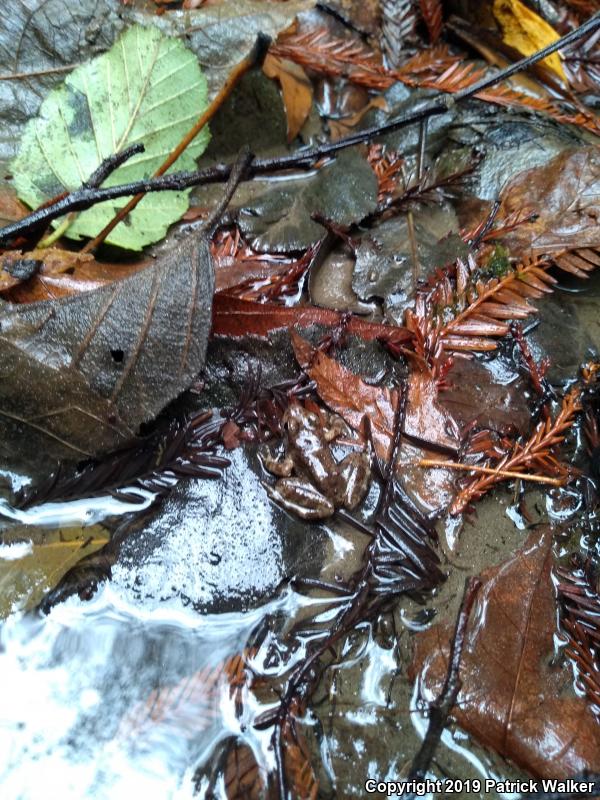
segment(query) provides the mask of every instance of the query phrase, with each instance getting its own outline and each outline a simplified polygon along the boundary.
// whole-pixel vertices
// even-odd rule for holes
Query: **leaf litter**
[[[88,599],[113,570],[113,584],[133,602],[190,606],[198,614],[292,597],[306,605],[302,615],[264,616],[252,634],[252,658],[225,728],[222,697],[205,702],[215,660],[162,690],[152,683],[137,710],[164,704],[164,712],[148,720],[205,743],[192,783],[200,794],[222,781],[228,796],[270,796],[272,790],[310,798],[329,785],[341,797],[365,780],[357,765],[343,775],[333,733],[318,744],[308,725],[324,688],[336,699],[366,630],[371,669],[389,648],[395,673],[408,665],[415,644],[411,675],[434,719],[442,683],[462,679],[462,693],[434,736],[457,724],[473,736],[469,748],[498,774],[567,775],[599,769],[594,587],[597,577],[596,466],[597,365],[571,363],[568,384],[550,382],[546,356],[559,362],[565,350],[551,345],[543,323],[533,338],[513,326],[516,319],[528,324],[551,293],[590,285],[597,294],[595,114],[559,56],[527,75],[535,94],[503,81],[477,93],[478,100],[384,138],[363,131],[423,102],[423,90],[459,95],[491,69],[446,41],[446,4],[427,1],[407,9],[383,4],[383,24],[346,3],[332,15],[311,11],[272,44],[264,73],[282,89],[288,136],[278,124],[252,147],[273,160],[274,176],[240,183],[220,233],[200,234],[195,220],[168,235],[153,263],[109,261],[106,248],[93,257],[63,248],[35,249],[43,232],[30,230],[2,255],[0,320],[5,369],[2,374],[3,467],[48,478],[29,488],[27,504],[105,492],[138,504],[141,490],[155,494],[151,508],[89,533],[34,539],[37,530],[3,531],[3,542],[33,543],[21,561],[6,560],[2,609],[52,607],[74,592]],[[291,518],[266,500],[260,448],[281,440],[292,400],[320,421],[319,448],[336,448],[335,465],[347,451],[372,450],[373,482],[365,506],[352,515],[340,510],[323,530]],[[306,4],[248,3],[236,10],[224,1],[193,12],[163,5],[157,18],[135,8],[126,10],[157,43],[186,25],[187,42],[205,67],[211,97],[257,30],[279,33]],[[487,31],[493,46],[529,54],[586,20],[580,7],[570,11],[561,29],[517,1],[488,4],[498,29]],[[483,581],[457,667],[447,656],[457,605],[456,578],[462,568]],[[347,307],[319,308],[310,275],[342,257],[355,269]],[[187,200],[168,216],[168,195],[153,192],[152,237],[136,240],[135,225],[117,224],[114,243],[137,247],[159,239],[187,208]],[[334,141],[351,131],[354,148],[281,172],[282,158],[303,143]],[[79,187],[116,148],[110,147],[71,181],[54,185],[31,206]],[[70,217],[62,232],[93,238],[114,213],[78,229],[103,206]],[[402,722],[393,747],[417,771],[417,745]],[[202,478],[219,476],[229,460],[232,485],[217,497],[204,493]],[[41,176],[25,137],[15,181]],[[379,775],[400,773],[387,748],[371,741]],[[106,51],[121,28],[108,4],[97,11],[111,26],[98,49]],[[389,686],[398,720],[408,713],[409,683],[402,677],[400,696]],[[137,155],[111,172],[106,186],[135,177]],[[470,773],[440,745],[435,754],[443,772]],[[243,114],[265,120],[259,93],[246,93]],[[236,574],[244,548],[255,551],[255,575]],[[216,192],[195,192],[202,219],[214,209]],[[217,536],[225,508],[239,548]],[[461,526],[474,502],[491,525]],[[191,170],[203,144],[196,140],[176,168]],[[552,525],[536,525],[530,505],[544,502]],[[217,122],[214,152],[227,151],[227,127]],[[551,575],[555,562],[560,576],[560,629]],[[334,731],[341,721],[327,703],[318,712]],[[221,570],[222,595],[198,559]],[[571,93],[549,100],[557,81],[572,81]],[[197,551],[194,537],[210,530],[210,551]],[[371,693],[365,707],[381,725],[384,718]],[[6,219],[23,219],[23,210],[7,199]],[[252,544],[235,525],[249,513]],[[364,731],[350,720],[356,700],[344,722],[352,739]],[[232,95],[222,111],[225,118],[243,107]],[[533,480],[555,487],[535,501]],[[391,24],[403,37],[392,50],[386,33]],[[342,113],[336,129],[334,114],[355,102],[362,113]],[[529,537],[509,528],[502,505]],[[549,757],[545,735],[550,726],[556,755]],[[223,660],[240,658],[247,636]],[[96,62],[69,73],[67,87]],[[336,766],[326,776],[318,752]],[[297,537],[293,556],[276,560]],[[581,572],[564,572],[568,554]],[[139,134],[150,156],[151,131]],[[340,437],[340,418],[355,433]],[[479,703],[482,681],[492,702]],[[208,716],[217,738],[205,739]],[[296,573],[288,589],[275,586]],[[429,625],[436,613],[449,622]],[[369,30],[368,45],[355,30]],[[18,575],[33,575],[29,589]]]

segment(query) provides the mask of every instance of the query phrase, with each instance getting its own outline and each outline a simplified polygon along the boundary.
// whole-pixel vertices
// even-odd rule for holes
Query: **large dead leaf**
[[[250,335],[265,337],[270,333],[283,328],[306,327],[314,324],[326,326],[340,325],[343,321],[344,314],[333,310],[312,306],[288,306],[272,303],[262,303],[235,298],[223,293],[219,293],[214,296],[213,309],[213,334],[235,338]],[[373,340],[393,333],[396,338],[405,333],[408,341],[409,335],[405,329],[367,321],[353,315],[344,325],[344,329],[347,333],[356,335],[366,340]]]
[[[515,176],[504,189],[501,196],[502,204],[500,214],[505,217],[527,208],[538,213],[538,218],[534,222],[520,225],[503,239],[515,254],[530,249],[540,252],[551,252],[571,248],[592,248],[600,246],[600,227],[597,220],[600,215],[600,154],[597,147],[587,147],[567,150],[557,156],[544,166],[524,171]]]
[[[35,439],[41,452],[73,457],[112,449],[134,436],[142,423],[153,419],[163,407],[189,386],[203,365],[209,329],[214,278],[208,244],[203,238],[188,238],[148,268],[125,279],[78,296],[26,305],[1,305],[0,310],[0,346],[2,350],[2,379],[0,383],[0,453],[8,458],[15,441]]]
[[[600,770],[600,727],[584,698],[576,696],[572,690],[573,677],[569,668],[556,662],[554,655],[554,638],[556,631],[555,601],[551,578],[552,556],[552,535],[549,527],[533,531],[522,549],[500,566],[490,568],[482,574],[483,585],[472,615],[460,669],[462,688],[453,713],[460,725],[475,736],[478,740],[536,776],[560,778],[587,770],[594,772]],[[438,694],[446,674],[450,639],[455,621],[437,624],[417,637],[412,673],[420,675],[422,693],[431,699]]]

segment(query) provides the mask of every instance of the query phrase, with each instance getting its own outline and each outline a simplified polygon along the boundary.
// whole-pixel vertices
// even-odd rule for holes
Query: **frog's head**
[[[319,424],[319,418],[315,413],[308,410],[298,401],[292,401],[286,410],[283,419],[284,429],[293,442],[302,431],[318,428]]]

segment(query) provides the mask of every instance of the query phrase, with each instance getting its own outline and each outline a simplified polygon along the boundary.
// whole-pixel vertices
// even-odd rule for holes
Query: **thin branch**
[[[408,781],[422,781],[426,775],[447,722],[448,717],[456,702],[461,686],[459,675],[459,668],[465,641],[467,628],[472,609],[478,592],[482,584],[478,578],[471,577],[466,582],[462,601],[453,636],[446,678],[439,696],[430,706],[428,729],[420,749],[414,758],[409,775]]]
[[[482,91],[531,66],[552,53],[588,35],[600,27],[600,12],[578,28],[547,47],[450,96],[441,95],[432,101],[419,104],[411,111],[380,126],[372,127],[327,144],[303,149],[289,155],[277,158],[254,160],[247,173],[247,178],[266,173],[298,167],[308,167],[327,156],[332,156],[346,148],[360,144],[433,116],[443,114],[456,103],[470,98]],[[17,234],[22,235],[72,211],[82,211],[100,202],[154,191],[179,190],[202,184],[227,181],[232,168],[232,164],[218,164],[211,168],[189,172],[174,173],[156,178],[150,178],[123,185],[94,190],[78,190],[52,205],[35,211],[27,217],[0,229],[0,244],[5,244]]]
[[[35,70],[30,72],[8,73],[0,75],[0,81],[4,81],[28,79],[34,77],[40,77],[52,74],[70,72],[78,66],[79,66],[78,62],[73,64],[67,65],[40,70]]]

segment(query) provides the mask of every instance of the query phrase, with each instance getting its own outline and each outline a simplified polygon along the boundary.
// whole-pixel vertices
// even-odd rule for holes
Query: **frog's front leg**
[[[333,515],[335,510],[333,503],[310,483],[300,478],[290,477],[278,480],[274,486],[264,484],[269,497],[290,512],[304,519],[311,520],[318,520],[327,518]]]
[[[339,464],[340,488],[337,500],[345,509],[352,510],[357,507],[366,495],[369,487],[371,475],[370,456],[366,451],[349,453]]]
[[[260,458],[265,469],[272,474],[281,477],[287,477],[291,476],[294,470],[294,462],[290,456],[286,456],[283,458],[274,457],[269,450],[266,450],[260,454]]]

